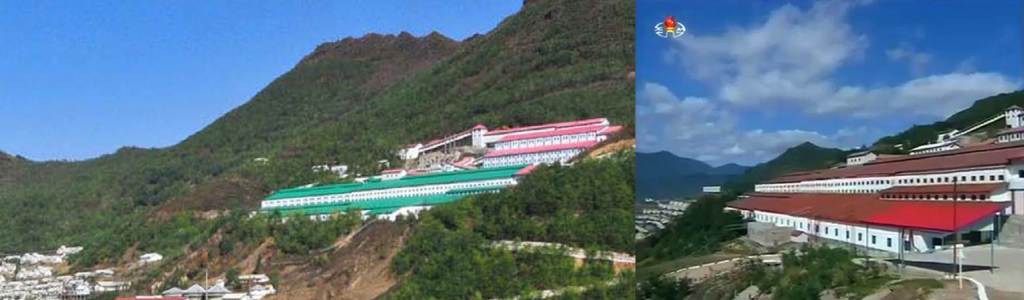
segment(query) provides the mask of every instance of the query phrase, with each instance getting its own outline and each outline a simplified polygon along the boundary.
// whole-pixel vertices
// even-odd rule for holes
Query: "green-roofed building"
[[[455,201],[469,195],[482,193],[495,192],[516,184],[519,177],[533,170],[533,165],[514,166],[445,172],[411,176],[382,176],[377,178],[383,180],[369,180],[365,182],[289,188],[276,191],[267,197],[261,204],[261,211],[266,213],[277,211],[286,215],[301,215],[316,219],[324,220],[333,214],[350,210],[362,210],[365,214],[393,220],[398,215],[413,214],[434,205]]]

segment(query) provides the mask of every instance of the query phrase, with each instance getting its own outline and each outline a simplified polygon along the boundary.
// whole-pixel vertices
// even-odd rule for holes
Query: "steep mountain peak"
[[[660,151],[648,153],[643,153],[652,157],[677,158],[675,159],[681,158],[681,157],[669,151],[665,150]]]
[[[821,149],[821,147],[809,141],[806,141],[802,143],[795,146],[789,149]]]
[[[299,64],[311,64],[330,57],[363,58],[370,59],[389,58],[397,56],[429,55],[433,52],[439,54],[448,54],[458,46],[459,42],[451,39],[435,31],[421,37],[417,37],[407,32],[403,31],[398,34],[389,34],[369,33],[359,38],[349,37],[337,41],[324,43],[316,47],[314,51],[303,59]]]

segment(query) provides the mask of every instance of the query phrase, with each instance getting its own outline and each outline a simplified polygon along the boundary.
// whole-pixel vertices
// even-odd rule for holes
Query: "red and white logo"
[[[681,36],[685,33],[686,29],[682,24],[676,21],[674,17],[668,15],[664,21],[660,22],[655,25],[655,34],[661,37],[666,38],[677,38]]]

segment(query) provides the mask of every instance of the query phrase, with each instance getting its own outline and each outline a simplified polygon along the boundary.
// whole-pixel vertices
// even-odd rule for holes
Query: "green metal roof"
[[[391,213],[403,207],[412,206],[428,206],[451,202],[455,201],[467,195],[453,195],[445,194],[443,195],[435,195],[386,199],[367,200],[312,206],[313,205],[262,209],[260,210],[264,212],[280,211],[283,215],[296,214],[313,215],[330,214],[347,211],[351,209],[362,210],[366,210],[373,214]]]
[[[484,168],[474,170],[458,171],[415,176],[409,176],[395,180],[359,183],[336,184],[312,187],[302,187],[282,189],[268,196],[266,200],[273,200],[317,196],[341,194],[363,191],[408,187],[424,185],[442,184],[496,179],[511,177],[528,165],[519,165],[506,167]]]

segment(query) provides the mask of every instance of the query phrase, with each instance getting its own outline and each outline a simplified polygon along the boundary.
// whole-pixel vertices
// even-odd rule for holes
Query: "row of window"
[[[911,155],[934,153],[946,151],[959,149],[960,147],[954,144],[952,145],[948,145],[940,147],[923,150],[915,151],[911,151]]]
[[[552,163],[567,160],[583,152],[581,149],[569,149],[565,150],[522,154],[488,158],[481,159],[482,163],[485,167],[498,167],[534,163]]]
[[[963,183],[972,182],[999,181],[1005,181],[1005,175],[988,175],[986,180],[986,175],[973,175],[971,176],[959,176],[959,180],[957,180],[957,176],[935,177],[927,178],[901,179],[896,181],[900,184],[915,184],[938,183],[948,183],[959,182]]]
[[[583,141],[591,141],[597,138],[597,132],[591,132],[589,133],[571,135],[563,135],[531,139],[527,139],[505,142],[498,142],[494,144],[494,150],[498,150],[522,148],[531,147],[571,143]]]
[[[997,141],[1003,143],[1015,141],[1018,141],[1024,139],[1024,134],[1020,133],[1013,133],[1011,134],[1007,134],[1001,135],[997,137]]]
[[[894,185],[943,184],[956,182],[961,183],[969,183],[1002,182],[1006,180],[1005,175],[999,174],[989,174],[989,175],[935,176],[925,176],[913,178],[887,179],[879,179],[859,180],[843,182],[808,182],[784,184],[771,184],[757,185],[756,190],[762,192],[828,192],[851,193],[876,193]],[[843,189],[831,189],[837,187],[870,186],[873,185],[878,186],[875,188]],[[1024,170],[1022,170],[1020,175],[1024,179]]]
[[[957,198],[957,195],[953,194],[889,194],[887,193],[880,196],[885,199],[910,200],[953,200]],[[959,200],[983,201],[988,199],[988,194],[959,194]]]
[[[324,204],[349,201],[356,201],[377,200],[436,194],[442,194],[452,189],[475,188],[495,186],[501,186],[514,184],[514,179],[508,179],[494,180],[455,184],[443,185],[433,185],[416,187],[366,191],[335,195],[310,197],[263,201],[263,207],[270,207],[303,206]]]
[[[755,219],[762,222],[769,222],[782,225],[780,226],[791,226],[806,231],[810,231],[812,225],[801,222],[796,222],[786,218],[781,218],[773,216],[759,215],[755,215]],[[833,227],[831,232],[833,237],[840,238],[839,228]],[[822,226],[816,223],[813,230],[815,234],[820,235]],[[824,226],[824,234],[821,236],[826,236],[830,235],[830,226]],[[871,245],[877,245],[877,235],[871,235]],[[892,238],[886,238],[886,247],[891,248],[892,246]],[[857,242],[863,241],[863,233],[857,233]],[[850,241],[850,230],[845,230],[845,239]]]

